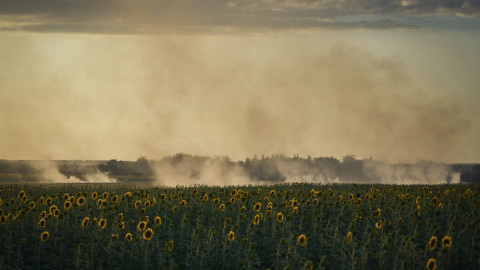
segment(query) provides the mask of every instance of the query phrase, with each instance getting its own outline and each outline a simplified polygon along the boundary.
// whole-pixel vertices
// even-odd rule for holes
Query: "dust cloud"
[[[300,38],[276,36],[258,37],[253,35],[232,37],[192,36],[133,37],[129,36],[56,36],[53,40],[44,36],[13,35],[0,41],[0,88],[0,126],[0,158],[21,159],[35,159],[46,156],[52,159],[106,159],[115,158],[131,160],[139,156],[159,158],[181,152],[207,156],[228,156],[235,160],[256,155],[292,154],[340,157],[351,154],[361,157],[369,157],[388,162],[415,162],[419,160],[432,160],[436,162],[461,162],[477,158],[464,142],[478,133],[478,129],[457,103],[431,89],[418,89],[402,59],[376,57],[351,43],[339,41],[327,34],[316,37]],[[205,177],[210,174],[224,178],[224,170],[214,162],[203,164]],[[165,179],[172,168],[164,164]],[[244,177],[239,173],[240,183]]]

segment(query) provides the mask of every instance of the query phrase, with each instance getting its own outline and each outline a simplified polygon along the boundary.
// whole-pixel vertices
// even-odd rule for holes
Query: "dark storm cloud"
[[[432,15],[454,15],[471,18],[480,12],[480,2],[463,0],[427,1],[392,0],[388,1],[358,0],[335,1],[327,0],[320,1],[298,0],[231,1],[217,0],[164,1],[144,0],[140,1],[120,0],[88,0],[84,1],[58,0],[40,0],[36,1],[16,0],[0,0],[0,29],[4,31],[16,30],[42,32],[133,33],[149,33],[203,31],[230,29],[253,32],[257,31],[311,29],[377,29],[413,27],[410,23],[399,22],[397,17],[408,16],[420,17]]]

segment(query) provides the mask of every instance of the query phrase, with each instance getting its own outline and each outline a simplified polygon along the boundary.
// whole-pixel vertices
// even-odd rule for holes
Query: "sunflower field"
[[[213,187],[209,186],[177,187],[173,188],[156,186],[72,184],[58,185],[0,185],[0,269],[250,269],[480,269],[480,190],[478,185],[438,185],[424,186],[336,184],[332,185],[308,184],[286,184],[278,185]]]

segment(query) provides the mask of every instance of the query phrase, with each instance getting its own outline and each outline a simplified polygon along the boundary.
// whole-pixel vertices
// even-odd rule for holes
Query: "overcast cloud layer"
[[[237,1],[217,0],[143,0],[139,1],[123,0],[87,0],[83,1],[69,0],[0,0],[0,31],[67,32],[129,34],[196,33],[208,31],[218,33],[235,31],[240,32],[259,32],[285,30],[312,29],[383,29],[420,27],[434,17],[455,16],[465,18],[472,18],[480,12],[480,2],[465,0],[401,0],[374,1],[370,0],[344,0],[340,1],[324,0],[244,0]]]

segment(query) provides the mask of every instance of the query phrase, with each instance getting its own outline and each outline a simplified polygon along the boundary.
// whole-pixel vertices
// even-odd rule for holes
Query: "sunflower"
[[[161,225],[161,217],[157,216],[156,216],[154,220],[155,224],[160,225]]]
[[[358,198],[356,202],[357,206],[360,206],[362,203],[362,199],[360,198]]]
[[[22,198],[22,197],[26,196],[26,194],[24,190],[21,190],[18,195],[18,198]]]
[[[256,214],[258,215],[255,215],[253,223],[254,225],[258,225],[260,221],[260,215]]]
[[[140,208],[142,205],[141,201],[139,200],[138,199],[135,203],[135,208]]]
[[[294,207],[298,207],[299,203],[296,199],[292,199],[294,200],[291,200],[291,206]]]
[[[382,227],[382,221],[379,221],[375,223],[375,228],[377,229],[381,229]]]
[[[34,201],[31,201],[29,205],[29,207],[30,209],[34,209],[36,205]]]
[[[206,203],[209,199],[209,198],[207,194],[206,193],[203,197],[203,199]]]
[[[278,223],[282,223],[284,219],[284,215],[280,212],[278,214],[277,212],[277,217],[276,219]]]
[[[230,203],[234,204],[236,200],[234,199],[236,198],[232,197],[230,199]]]
[[[46,202],[47,204],[51,204],[52,202],[52,198],[47,198]]]
[[[127,233],[125,236],[126,240],[129,242],[131,242],[133,238],[133,237],[131,233]]]
[[[144,204],[145,208],[147,208],[151,206],[151,202],[147,200],[147,202],[146,200]]]
[[[72,204],[71,202],[67,200],[68,201],[65,201],[64,205],[64,209],[67,210],[69,210],[71,208]]]
[[[187,203],[185,200],[182,200],[181,203],[180,203],[182,207],[185,207]]]
[[[5,224],[7,220],[7,216],[3,215],[1,216],[0,217],[0,222],[1,224]]]
[[[429,241],[429,244],[430,250],[434,250],[436,247],[438,240],[436,236],[432,236]]]
[[[96,225],[97,223],[97,218],[93,218],[92,223],[91,221],[91,225]]]
[[[73,196],[71,196],[68,198],[68,202],[69,200],[72,204],[75,200],[75,197]]]
[[[276,191],[275,190],[271,190],[269,194],[271,195],[269,196],[275,196],[276,195]]]
[[[39,200],[39,204],[43,204],[45,201],[44,197],[40,197]],[[1,198],[0,200],[0,207],[1,205]]]
[[[104,200],[100,199],[97,200],[97,205],[99,208],[100,210],[103,206]]]
[[[82,196],[78,198],[77,201],[77,205],[82,206],[85,204],[85,197]]]
[[[247,208],[244,206],[242,206],[241,209],[241,211],[245,212]]]
[[[58,217],[60,215],[60,211],[57,207],[57,209],[55,209],[53,213],[54,217]]]
[[[233,241],[235,238],[235,233],[232,231],[230,231],[228,235],[228,239],[229,241]]]
[[[113,241],[117,241],[119,237],[118,238],[118,234],[111,234],[111,235]]]
[[[343,200],[343,196],[342,195],[338,195],[337,200],[337,202],[341,202]]]
[[[154,233],[152,229],[151,228],[148,228],[144,231],[143,235],[143,239],[149,241],[153,238]]]
[[[197,196],[198,194],[198,189],[196,188],[194,188],[192,192],[193,194],[193,196]]]
[[[442,246],[445,250],[449,251],[451,248],[452,244],[452,240],[450,236],[444,236],[442,239]]]
[[[218,204],[220,202],[219,199],[220,198],[214,198],[213,202],[216,204]]]
[[[83,223],[81,223],[83,228],[87,227],[90,221],[89,217],[85,217],[82,222]]]
[[[365,197],[367,200],[371,198],[371,196],[368,192],[366,195],[365,193]]]
[[[297,215],[298,213],[298,207],[294,207],[292,211],[293,213],[293,214]]]
[[[302,246],[302,247],[306,245],[307,239],[306,241],[306,236],[303,234],[301,234],[297,239],[297,245]]]
[[[347,233],[346,239],[349,244],[351,244],[353,237],[353,235],[351,231]]]
[[[439,201],[438,197],[434,197],[432,200],[433,207],[434,206],[436,206],[437,205]]]
[[[48,212],[52,213],[52,215],[55,210],[56,208],[57,210],[57,206],[55,205],[54,205],[50,206],[50,208],[48,210]]]
[[[109,195],[109,193],[108,192],[104,192],[102,195],[103,199],[107,199]]]
[[[225,204],[221,204],[219,207],[220,211],[222,211],[222,213],[225,209]]]
[[[427,262],[426,267],[429,270],[436,270],[437,268],[436,260],[434,258],[430,258]]]
[[[118,224],[118,228],[119,230],[123,230],[125,228],[125,224],[123,221]]]
[[[437,205],[437,209],[441,211],[442,209],[443,211],[443,205],[444,204],[440,203]]]
[[[176,213],[178,209],[178,206],[175,205],[172,210],[175,214]]]
[[[98,226],[102,229],[104,229],[106,227],[107,221],[104,219],[100,219],[99,223],[98,221]]]
[[[146,229],[147,223],[148,222],[142,221],[138,223],[137,228],[139,231],[142,231]]]
[[[160,198],[162,201],[166,199],[166,195],[164,194],[160,194]]]
[[[27,202],[27,198],[25,195],[23,198],[22,196],[22,200],[25,204]]]
[[[44,231],[44,233],[43,231],[40,238],[42,242],[46,242],[49,238],[50,235],[48,231]]]
[[[421,198],[419,195],[416,199],[416,202],[414,203],[419,204],[421,202]]]
[[[354,196],[351,192],[349,195],[349,199],[350,201],[354,200]]]
[[[111,202],[113,203],[117,203],[118,201],[118,197],[119,196],[115,195],[111,197]]]
[[[260,202],[257,202],[254,206],[254,211],[259,212],[261,210],[261,206],[262,206]]]
[[[314,206],[318,204],[318,199],[316,198],[312,200],[312,205]]]
[[[381,214],[381,209],[377,209],[374,213],[374,217],[377,218],[379,218]]]
[[[171,239],[168,243],[168,251],[171,252],[173,250],[174,246],[174,241],[172,240]]]
[[[96,199],[98,194],[96,193],[98,192],[94,192],[91,194],[91,198],[95,200]]]
[[[129,191],[130,192],[126,192],[124,195],[125,198],[128,199],[132,197],[132,193]]]

